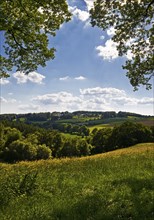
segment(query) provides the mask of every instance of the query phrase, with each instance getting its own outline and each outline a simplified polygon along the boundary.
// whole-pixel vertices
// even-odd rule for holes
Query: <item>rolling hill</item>
[[[102,154],[81,158],[45,160],[33,162],[21,162],[13,165],[1,163],[0,166],[0,220],[10,219],[15,220],[30,220],[34,219],[41,220],[80,220],[84,220],[123,219],[152,220],[154,213],[154,205],[153,201],[154,195],[154,176],[153,172],[154,168],[154,143],[148,143],[146,144],[139,144],[126,149],[122,149]]]

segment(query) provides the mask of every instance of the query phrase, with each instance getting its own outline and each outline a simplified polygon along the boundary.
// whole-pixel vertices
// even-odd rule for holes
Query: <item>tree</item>
[[[37,155],[37,151],[36,146],[35,146],[28,142],[21,140],[16,140],[11,143],[10,144],[9,146],[4,149],[2,156],[3,159],[8,162],[13,162],[25,160],[35,160]]]
[[[12,142],[22,138],[22,134],[18,129],[14,128],[6,127],[4,130],[5,143],[5,147],[8,147]]]
[[[51,153],[52,155],[51,149],[44,144],[42,145],[38,145],[36,149],[37,149],[37,159],[47,159],[51,158]]]
[[[36,0],[0,0],[0,13],[1,17],[0,22],[0,30],[3,35],[4,33],[5,41],[4,49],[6,56],[0,55],[0,77],[7,76],[7,71],[13,70],[12,69],[15,65],[18,71],[22,71],[27,74],[32,71],[36,70],[39,65],[45,66],[47,61],[54,58],[55,48],[48,48],[49,41],[48,37],[49,35],[54,36],[56,35],[56,30],[60,28],[60,25],[70,20],[70,14],[66,0],[42,0],[44,1]]]
[[[133,59],[128,59],[122,69],[127,69],[127,74],[126,74],[135,90],[137,90],[140,85],[145,85],[147,90],[151,88],[150,80],[154,75],[154,39],[153,35],[154,31],[154,24],[152,23],[154,12],[154,0],[148,0],[140,1],[134,0],[128,1],[120,0],[96,0],[94,4],[94,8],[90,11],[91,15],[91,22],[92,26],[96,26],[100,27],[104,30],[114,26],[115,32],[112,39],[116,44],[120,56],[130,53]]]
[[[94,146],[94,147],[91,152],[93,153],[91,154],[95,154],[105,152],[111,150],[108,143],[112,133],[112,129],[108,128],[103,128],[105,129],[96,130],[93,134],[91,142],[92,146]]]
[[[115,126],[113,129],[112,134],[109,141],[109,146],[112,146],[112,150],[118,148],[123,148],[127,147],[140,143],[144,143],[151,142],[152,140],[152,131],[150,128],[138,123],[134,123],[129,121],[126,121],[119,126]]]

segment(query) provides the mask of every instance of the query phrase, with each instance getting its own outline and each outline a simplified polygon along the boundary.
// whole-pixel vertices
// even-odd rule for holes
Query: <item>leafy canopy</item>
[[[0,0],[0,28],[1,34],[4,34],[5,42],[4,48],[5,56],[0,55],[0,77],[7,76],[7,71],[11,71],[14,65],[17,69],[17,71],[22,71],[27,74],[32,71],[36,70],[39,65],[45,66],[47,61],[54,58],[55,48],[48,48],[49,41],[48,36],[50,35],[55,36],[56,30],[60,28],[60,25],[70,20],[71,15],[68,10],[68,6],[65,0],[14,0]]]
[[[90,10],[91,16],[91,22],[92,26],[96,26],[100,27],[104,30],[114,26],[115,32],[112,38],[113,41],[116,42],[118,51],[120,56],[123,56],[124,54],[131,53],[132,58],[127,60],[123,68],[127,70],[127,76],[135,90],[141,85],[145,85],[147,90],[151,88],[150,80],[154,74],[154,24],[153,20],[154,12],[154,0],[125,0],[96,0],[94,4],[94,8]]]

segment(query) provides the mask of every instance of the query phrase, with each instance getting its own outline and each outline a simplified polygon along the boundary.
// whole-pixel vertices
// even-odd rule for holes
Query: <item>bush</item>
[[[35,160],[36,158],[37,152],[36,147],[32,145],[32,144],[25,141],[19,140],[15,140],[17,141],[13,141],[9,146],[4,149],[3,156],[4,160],[8,162],[13,162],[25,160]]]
[[[41,145],[38,145],[37,148],[37,157],[36,155],[37,159],[46,159],[51,158],[52,150],[51,152],[51,148],[50,150],[45,144]]]

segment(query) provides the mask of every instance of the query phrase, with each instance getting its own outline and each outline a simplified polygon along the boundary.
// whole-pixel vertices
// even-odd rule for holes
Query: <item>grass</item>
[[[79,136],[75,134],[63,133],[61,132],[62,135],[67,138],[78,138]]]
[[[4,164],[0,163],[0,198],[1,202],[0,211],[0,219],[3,220],[86,220],[116,220],[120,219],[137,220],[152,220],[154,216],[154,205],[153,201],[154,195],[154,176],[153,172],[154,168],[154,143],[148,144],[141,144],[128,148],[89,157],[67,159],[58,159],[34,162],[21,162],[14,165]]]
[[[112,126],[108,124],[98,124],[100,125],[90,126],[88,127],[91,133],[95,128],[99,130],[100,129],[108,128],[112,128]]]

